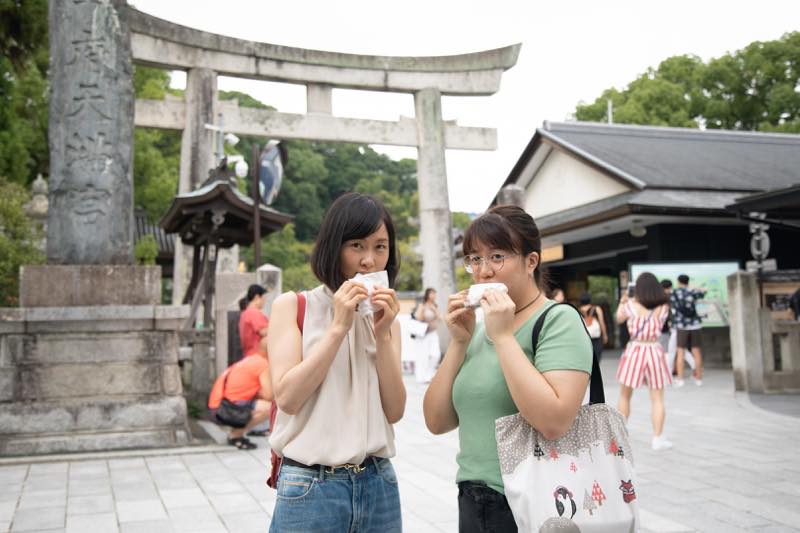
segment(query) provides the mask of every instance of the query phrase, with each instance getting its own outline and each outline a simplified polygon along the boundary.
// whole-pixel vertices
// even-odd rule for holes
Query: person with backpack
[[[686,350],[690,350],[694,360],[694,370],[693,377],[697,386],[702,386],[703,365],[701,347],[701,317],[697,314],[696,301],[705,297],[706,291],[698,289],[692,289],[688,287],[690,279],[686,274],[680,274],[678,278],[678,288],[674,289],[669,297],[673,320],[677,333],[677,354],[675,364],[676,377],[674,385],[677,389],[685,384],[683,377],[684,369],[684,355]]]
[[[273,393],[270,379],[266,337],[262,339],[255,350],[245,354],[244,358],[231,365],[215,380],[208,401],[209,414],[212,421],[231,426],[227,441],[229,445],[245,450],[254,449],[258,446],[244,435],[248,430],[267,420],[270,412]],[[231,408],[242,412],[243,419],[240,428],[237,422],[225,419],[225,409],[221,408],[224,401],[232,402]]]
[[[517,532],[517,526],[505,495],[495,434],[495,419],[518,413],[550,440],[565,434],[573,425],[586,392],[592,367],[592,346],[579,312],[567,304],[557,304],[544,296],[545,283],[541,269],[541,238],[533,218],[519,206],[503,205],[494,207],[473,221],[464,233],[464,266],[475,284],[496,283],[505,285],[507,292],[495,289],[485,291],[479,301],[485,320],[477,324],[475,308],[467,306],[469,290],[449,296],[446,320],[451,339],[443,360],[425,393],[423,407],[426,425],[436,436],[458,428],[459,449],[456,482],[458,486],[459,532]],[[541,317],[542,321],[534,355],[534,326]]]
[[[269,532],[300,531],[401,532],[402,524],[397,477],[390,460],[395,454],[394,424],[403,417],[406,399],[401,366],[400,325],[395,319],[401,306],[392,286],[400,269],[393,222],[383,203],[373,197],[354,192],[341,195],[329,208],[320,227],[311,258],[311,268],[322,285],[304,293],[284,292],[274,303],[268,344],[277,414],[269,442],[275,453],[281,457],[277,482],[277,494]],[[389,286],[358,281],[385,275]]]
[[[599,362],[602,356],[603,347],[608,341],[608,337],[603,310],[598,306],[592,304],[592,298],[590,293],[586,292],[579,297],[579,309],[587,329],[592,340],[593,351]]]
[[[617,322],[626,325],[631,337],[621,357],[616,375],[621,387],[618,409],[627,420],[630,413],[630,403],[634,388],[641,387],[646,380],[650,393],[653,434],[651,445],[652,449],[657,451],[671,448],[672,444],[663,434],[665,417],[664,396],[664,388],[671,383],[671,375],[667,365],[664,349],[659,340],[663,325],[669,315],[668,297],[656,277],[651,272],[642,272],[635,281],[634,295],[631,299],[626,292],[621,298],[616,315]]]

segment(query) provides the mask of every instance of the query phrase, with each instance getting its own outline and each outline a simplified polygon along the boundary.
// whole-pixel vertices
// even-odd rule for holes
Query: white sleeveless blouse
[[[279,410],[269,441],[272,448],[277,454],[305,464],[338,465],[348,463],[359,464],[368,456],[393,457],[395,453],[393,426],[387,422],[381,403],[377,371],[375,363],[376,347],[372,316],[362,317],[356,313],[353,325],[339,348],[324,380],[319,387],[306,401],[297,414],[291,415]],[[307,356],[326,331],[333,319],[333,293],[323,285],[306,293],[307,300],[302,339],[303,359]]]

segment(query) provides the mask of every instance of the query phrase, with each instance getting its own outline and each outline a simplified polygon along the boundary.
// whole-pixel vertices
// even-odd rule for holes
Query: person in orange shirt
[[[247,306],[241,314],[239,321],[239,332],[242,350],[245,357],[258,351],[258,347],[261,340],[266,338],[268,329],[269,322],[262,310],[264,305],[266,290],[261,285],[253,284],[248,289],[246,298]]]
[[[235,446],[240,449],[253,449],[258,446],[244,435],[249,429],[268,419],[273,395],[268,363],[266,337],[263,337],[257,346],[257,350],[251,353],[245,352],[246,356],[232,365],[218,377],[213,386],[209,397],[208,406],[210,410],[211,419],[216,421],[216,411],[219,407],[223,397],[239,405],[247,405],[251,410],[251,418],[244,428],[232,428],[228,436],[228,444]]]

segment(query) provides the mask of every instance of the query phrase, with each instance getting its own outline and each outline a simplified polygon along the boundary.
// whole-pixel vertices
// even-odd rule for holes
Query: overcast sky
[[[579,102],[592,101],[611,85],[621,88],[649,67],[672,55],[695,54],[706,60],[743,47],[755,40],[774,40],[787,32],[800,30],[800,0],[762,0],[756,3],[739,0],[674,0],[666,3],[635,0],[487,1],[459,0],[405,0],[398,2],[374,0],[293,0],[286,2],[259,0],[130,0],[138,9],[168,20],[202,30],[252,40],[303,48],[375,55],[444,55],[464,53],[523,43],[518,63],[503,75],[500,91],[491,97],[444,97],[442,106],[445,120],[457,119],[460,125],[495,127],[498,132],[498,151],[447,151],[447,170],[451,210],[481,213],[487,206],[543,120],[567,120]],[[334,90],[333,113],[338,116],[391,120],[414,115],[412,95]],[[305,90],[300,86],[221,77],[219,89],[244,91],[284,112],[305,113]],[[417,157],[415,148],[374,146],[394,158]]]

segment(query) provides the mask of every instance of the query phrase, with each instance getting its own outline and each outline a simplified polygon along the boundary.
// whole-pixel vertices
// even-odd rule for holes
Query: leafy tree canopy
[[[0,0],[0,175],[15,183],[27,185],[40,173],[47,176],[49,165],[49,153],[47,141],[48,111],[47,96],[48,86],[46,76],[49,56],[47,34],[47,0]]]
[[[620,123],[688,127],[704,126],[713,129],[777,131],[800,133],[800,60],[800,32],[792,32],[774,41],[754,42],[742,49],[704,63],[699,57],[688,55],[676,56],[666,59],[655,69],[651,68],[623,89],[609,88],[591,104],[578,104],[575,115],[578,120],[591,121],[607,121],[607,100],[613,102],[613,122]]]

